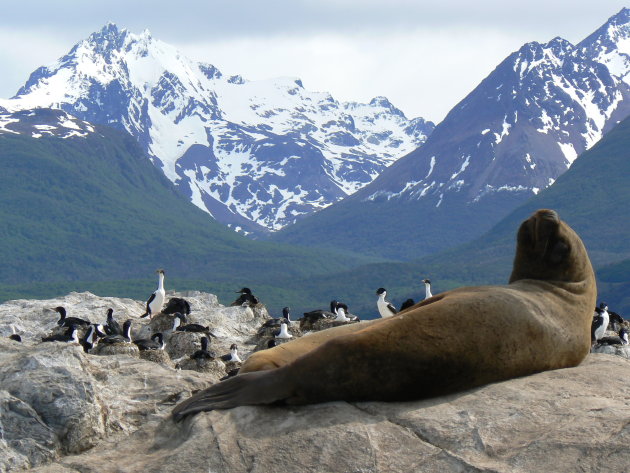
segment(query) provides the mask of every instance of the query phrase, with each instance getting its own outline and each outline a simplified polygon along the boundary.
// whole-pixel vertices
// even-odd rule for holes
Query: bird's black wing
[[[611,311],[609,311],[609,321],[613,323],[616,323],[621,324],[624,322],[624,318],[619,314],[615,312]]]
[[[156,296],[155,292],[153,292],[146,302],[146,312],[142,315],[139,317],[143,318],[151,314],[150,305],[150,303],[154,300]]]

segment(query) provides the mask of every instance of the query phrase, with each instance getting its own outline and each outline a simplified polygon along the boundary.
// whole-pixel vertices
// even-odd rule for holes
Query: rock
[[[0,330],[21,327],[26,341],[20,344],[0,337],[0,472],[25,470],[43,473],[171,471],[200,472],[319,472],[323,471],[376,472],[440,471],[527,473],[533,472],[626,471],[630,461],[630,361],[620,356],[591,353],[579,367],[546,372],[490,385],[449,396],[406,403],[328,403],[306,406],[246,406],[224,411],[205,412],[174,425],[169,416],[174,404],[215,382],[237,363],[226,366],[221,360],[208,360],[205,366],[194,363],[201,373],[191,370],[194,361],[187,354],[179,362],[178,369],[125,355],[99,356],[84,353],[78,344],[36,343],[38,331],[53,329],[44,313],[45,308],[64,304],[72,315],[84,318],[108,305],[116,310],[142,313],[142,303],[75,293],[52,301],[13,301],[0,305]],[[254,346],[246,344],[263,321],[251,308],[212,306],[209,295],[188,295],[197,323],[214,326],[220,337],[211,341],[211,349],[219,354],[228,353],[230,344],[237,342],[242,359]],[[141,330],[150,329],[147,321],[134,321]]]
[[[255,317],[261,319],[266,319],[270,318],[270,315],[265,305],[261,303],[259,303],[252,306],[251,305],[251,310],[252,310]]]
[[[318,331],[323,330],[334,327],[356,323],[359,323],[359,321],[352,321],[344,322],[336,321],[333,319],[319,319],[313,324],[311,330],[314,331]]]
[[[0,407],[0,431],[2,435],[0,442],[0,472],[31,467],[56,459],[61,455],[76,454],[92,448],[107,437],[123,433],[127,434],[137,429],[158,412],[167,415],[175,400],[167,404],[160,404],[174,396],[178,397],[209,385],[207,381],[193,372],[181,372],[123,355],[107,356],[96,356],[84,353],[81,346],[75,344],[55,343],[44,343],[30,346],[0,339]]]
[[[0,385],[16,398],[29,405],[55,434],[61,445],[63,453],[75,453],[91,448],[104,433],[104,421],[95,388],[84,368],[85,356],[82,348],[79,344],[56,343],[42,343],[29,350],[26,346],[19,352],[3,357],[0,375]]]
[[[242,363],[237,361],[226,361],[224,362],[225,368],[225,374],[228,375],[235,370],[240,370]]]
[[[203,333],[191,332],[181,332],[170,332],[166,338],[166,345],[165,349],[172,359],[179,359],[190,355],[201,348],[201,338],[207,335]],[[212,337],[208,337],[210,341],[210,345],[212,345]]]
[[[171,314],[165,314],[161,312],[152,317],[148,324],[151,330],[147,338],[151,337],[151,334],[160,332],[164,333],[172,331],[173,326],[175,317]]]
[[[226,367],[223,361],[219,359],[192,359],[188,357],[181,360],[176,367],[183,370],[192,370],[208,374],[209,376],[209,380],[213,384],[217,382],[226,375]]]
[[[54,431],[45,424],[34,409],[28,404],[10,394],[6,391],[0,391],[0,424],[1,428],[0,455],[0,471],[11,471],[21,469],[51,461],[56,457],[56,452],[61,449],[60,442]]]
[[[599,353],[620,356],[630,360],[630,345],[622,346],[624,345],[598,345],[600,346],[595,346],[592,350],[593,353]]]
[[[139,357],[144,360],[150,361],[155,363],[159,363],[169,367],[173,367],[174,365],[170,357],[166,351],[162,350],[141,350],[139,353]]]
[[[630,389],[627,384],[630,373],[630,360],[595,353],[579,367],[547,372],[494,384],[458,394],[422,401],[399,403],[352,403],[339,402],[297,407],[245,407],[199,414],[175,425],[170,419],[153,420],[125,439],[81,454],[61,458],[58,463],[33,470],[40,473],[91,471],[135,472],[140,471],[232,472],[267,471],[300,473],[329,471],[350,472],[400,472],[421,471],[529,473],[533,472],[626,471],[630,461],[628,421],[630,417]]]
[[[134,343],[124,343],[100,343],[95,346],[90,352],[91,354],[103,356],[120,355],[124,355],[139,358],[139,351],[138,347]]]
[[[64,306],[67,310],[69,316],[78,317],[96,323],[105,323],[108,308],[114,308],[114,316],[120,323],[129,318],[133,319],[143,313],[144,308],[142,303],[128,299],[96,296],[88,292],[81,293],[73,292],[63,297],[47,300],[19,300],[7,301],[0,305],[0,337],[9,336],[12,324],[25,342],[36,342],[41,341],[41,337],[49,335],[57,326],[58,314],[52,310],[55,306]]]
[[[119,344],[129,348],[128,353],[105,356],[84,353],[80,344],[40,343],[41,338],[56,329],[57,314],[50,309],[60,305],[66,306],[69,315],[104,323],[108,307],[113,307],[115,318],[121,322],[129,318],[133,319],[132,336],[137,339],[151,333],[150,320],[136,318],[144,312],[144,302],[96,296],[90,293],[72,293],[66,296],[50,300],[25,300],[9,301],[0,305],[0,473],[34,467],[57,459],[89,450],[103,442],[111,442],[117,438],[126,438],[149,422],[165,418],[178,400],[219,380],[225,373],[224,365],[220,361],[205,370],[204,374],[170,368],[166,359],[154,359],[147,361],[129,356],[139,356],[136,344]],[[208,324],[220,321],[223,325],[220,332],[226,339],[220,342],[221,351],[227,352],[231,343],[240,343],[243,355],[254,348],[246,343],[260,321],[250,309],[221,307],[213,295],[193,292],[191,303],[198,321]],[[17,343],[7,338],[12,332],[13,325],[25,342]],[[76,471],[71,467],[57,465],[49,467],[57,471]],[[99,349],[109,351],[112,346]]]

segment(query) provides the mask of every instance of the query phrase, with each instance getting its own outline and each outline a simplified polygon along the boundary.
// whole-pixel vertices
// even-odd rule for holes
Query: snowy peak
[[[128,36],[128,32],[126,29],[120,30],[118,28],[114,23],[108,23],[98,32],[92,33],[85,42],[94,45],[94,51],[106,58],[110,58],[113,52],[118,52],[125,46],[125,42]],[[147,39],[151,39],[151,35],[146,29],[142,36]],[[74,50],[70,52],[69,56],[73,55]]]
[[[630,69],[630,9],[624,8],[617,14],[612,17],[601,27],[592,34],[579,43],[577,47],[583,55],[590,57],[595,61],[607,66],[611,74],[621,79],[630,85],[630,77],[627,76]]]
[[[299,79],[285,77],[251,82],[238,75],[226,76],[213,65],[191,61],[173,47],[153,38],[147,30],[138,36],[110,23],[75,46],[55,64],[36,70],[13,99],[13,106],[22,109],[41,107],[60,108],[86,121],[113,126],[126,130],[138,140],[157,167],[195,204],[219,220],[247,232],[273,231],[292,223],[301,216],[325,207],[364,187],[396,160],[424,143],[435,125],[420,118],[410,120],[384,97],[376,97],[368,104],[338,102],[329,93],[307,91]]]
[[[529,42],[509,56],[461,102],[454,107],[421,148],[398,162],[359,194],[360,198],[371,200],[386,198],[411,200],[432,199],[437,207],[452,199],[472,204],[497,193],[530,195],[547,187],[573,163],[577,156],[598,141],[609,128],[630,114],[630,86],[626,81],[630,70],[629,56],[623,51],[630,46],[630,11],[625,9],[577,46],[557,36],[547,43]]]

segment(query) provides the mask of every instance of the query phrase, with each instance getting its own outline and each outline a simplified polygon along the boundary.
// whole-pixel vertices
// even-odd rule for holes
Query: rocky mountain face
[[[54,137],[65,139],[76,137],[84,138],[90,134],[95,133],[95,128],[89,123],[79,119],[68,113],[58,109],[39,109],[25,110],[5,108],[0,105],[0,135],[25,135],[33,138],[50,137]]]
[[[573,162],[577,156],[597,142],[607,130],[630,114],[630,10],[623,9],[596,32],[575,46],[559,37],[547,43],[528,43],[505,59],[490,75],[449,113],[424,146],[404,158],[359,194],[365,199],[383,198],[405,200],[429,199],[439,206],[445,199],[461,199],[472,205],[490,194],[520,192],[532,195],[552,184]]]
[[[323,212],[315,225],[302,222],[277,237],[282,240],[296,242],[304,238],[321,239],[323,231],[328,231],[327,244],[351,248],[351,243],[331,230],[331,221],[344,221],[358,215],[354,232],[375,235],[373,216],[378,215],[383,227],[398,229],[389,237],[384,235],[383,246],[389,256],[418,256],[418,252],[436,251],[470,239],[488,228],[518,204],[549,186],[569,168],[579,154],[593,146],[608,130],[630,114],[630,10],[624,9],[576,46],[558,37],[546,43],[528,43],[505,59],[480,85],[451,110],[422,147],[400,159],[371,183],[346,200],[355,204]],[[404,238],[417,242],[407,255],[397,254],[392,247]],[[399,208],[409,207],[403,218]]]
[[[376,97],[368,104],[338,102],[327,93],[311,92],[305,89],[299,79],[290,78],[256,81],[248,81],[239,76],[225,76],[214,66],[189,60],[171,46],[153,38],[148,31],[136,35],[110,24],[81,42],[55,64],[37,69],[9,103],[24,110],[38,107],[58,107],[85,121],[123,128],[135,137],[157,166],[195,204],[220,221],[244,232],[264,232],[276,230],[294,222],[299,217],[330,205],[366,185],[397,159],[420,146],[435,126],[421,118],[409,120],[384,97]]]
[[[630,415],[627,379],[630,374],[630,361],[621,356],[592,354],[578,367],[546,372],[481,387],[474,390],[428,400],[397,403],[357,403],[337,402],[303,406],[242,407],[199,414],[176,424],[168,417],[173,407],[183,399],[217,381],[215,376],[123,354],[103,356],[86,353],[78,344],[38,343],[38,337],[55,326],[56,315],[49,308],[63,304],[71,315],[102,323],[107,307],[112,307],[118,320],[131,319],[142,328],[149,322],[136,317],[144,311],[141,301],[94,296],[88,293],[74,293],[46,301],[20,300],[0,304],[0,472],[73,473],[87,471],[223,472],[270,471],[298,473],[332,471],[398,472],[421,471],[530,472],[625,471],[630,461],[627,420]],[[223,307],[212,294],[197,293],[173,294],[190,300],[194,321],[211,325],[218,337],[211,342],[211,349],[221,353],[233,339],[248,352],[248,341],[265,318],[246,307]],[[23,336],[22,344],[7,339],[12,324]]]

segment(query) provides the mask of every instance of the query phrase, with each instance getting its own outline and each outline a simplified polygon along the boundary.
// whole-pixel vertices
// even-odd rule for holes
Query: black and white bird
[[[208,350],[209,344],[209,339],[205,336],[201,338],[201,349],[196,351],[192,354],[190,356],[191,359],[200,360],[212,359],[216,358],[216,352]]]
[[[619,331],[617,336],[613,336],[603,337],[597,341],[598,345],[629,345],[628,330],[623,326]]]
[[[189,302],[182,298],[172,297],[174,298],[170,298],[168,302],[162,311],[162,313],[167,314],[171,314],[180,313],[188,316],[191,312],[191,307]]]
[[[75,343],[79,343],[78,328],[76,325],[70,325],[67,331],[63,334],[58,334],[42,338],[42,342],[52,342],[57,341],[69,343],[73,342]]]
[[[428,279],[423,279],[423,281],[422,281],[425,285],[425,300],[430,298],[433,296],[431,290],[431,281]]]
[[[11,327],[12,333],[8,338],[10,339],[17,342],[22,342],[22,338],[21,337],[16,331],[14,326],[12,324]]]
[[[280,328],[279,333],[275,334],[275,338],[282,339],[289,339],[293,337],[288,331],[288,325],[286,319],[283,319],[280,324]]]
[[[230,378],[235,376],[239,374],[240,368],[235,368],[228,371],[226,376],[220,378],[220,381],[223,381]]]
[[[113,317],[113,309],[109,308],[107,312],[107,317],[106,322],[104,326],[105,333],[108,335],[122,335],[122,330],[119,324]]]
[[[592,343],[594,343],[601,339],[604,335],[607,329],[609,321],[608,307],[603,301],[599,307],[595,308],[595,312],[591,327]]]
[[[348,311],[348,306],[344,303],[340,302],[336,302],[334,310],[335,316],[334,322],[344,322],[357,321],[360,319],[356,316],[350,315]]]
[[[609,311],[609,322],[613,331],[618,331],[625,320],[624,319],[621,315],[613,311]]]
[[[380,314],[382,318],[390,317],[396,314],[397,312],[396,308],[389,302],[385,300],[385,298],[387,293],[385,288],[380,288],[375,292],[379,296],[377,300],[377,307]]]
[[[221,360],[225,361],[226,362],[242,362],[238,354],[238,348],[236,344],[232,344],[230,347],[230,353],[221,356]]]
[[[88,330],[85,335],[84,339],[80,341],[83,348],[86,353],[90,351],[94,346],[99,335],[99,332],[103,336],[105,335],[99,328],[98,324],[93,324],[89,326]]]
[[[186,316],[180,313],[175,313],[174,315],[172,331],[185,332],[190,332],[205,333],[210,335],[216,337],[215,335],[210,332],[210,326],[203,326],[199,324],[192,323],[190,324],[186,324]]]
[[[132,322],[130,319],[124,322],[122,330],[122,334],[115,334],[106,336],[102,338],[97,342],[100,344],[128,343],[131,343],[131,334],[130,334]]]
[[[164,338],[162,333],[159,332],[154,334],[148,339],[144,339],[134,340],[133,343],[138,346],[139,351],[158,350],[163,350],[165,346]]]
[[[235,292],[241,295],[230,305],[233,306],[251,306],[255,305],[259,303],[259,301],[257,297],[253,295],[251,289],[245,287],[241,288],[243,289]]]
[[[165,295],[164,282],[165,272],[163,269],[159,269],[156,271],[158,274],[158,285],[157,289],[153,292],[146,302],[146,312],[139,317],[148,317],[150,318],[154,315],[160,312],[165,301]]]
[[[335,300],[330,301],[330,310],[325,310],[321,309],[305,312],[300,320],[312,324],[321,319],[334,318],[336,317],[336,306],[338,302]]]
[[[90,321],[82,319],[75,317],[67,317],[66,309],[62,306],[59,306],[53,309],[56,312],[60,314],[60,318],[56,324],[62,327],[68,327],[72,325],[79,327],[86,327],[92,324]]]
[[[284,319],[287,321],[287,324],[291,324],[292,322],[290,318],[290,308],[285,306],[282,310],[282,316],[277,318],[272,318],[266,321],[261,325],[261,329],[266,329],[270,328],[279,327]]]

